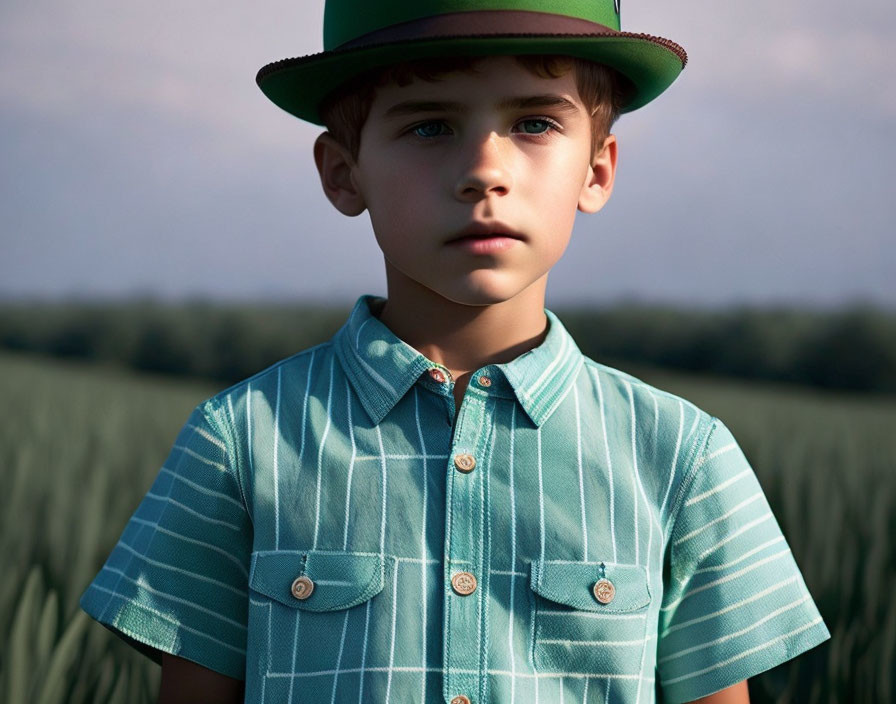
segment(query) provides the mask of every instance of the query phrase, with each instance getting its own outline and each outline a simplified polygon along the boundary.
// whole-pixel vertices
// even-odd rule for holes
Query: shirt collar
[[[367,295],[359,298],[348,320],[334,337],[335,350],[342,367],[372,422],[378,425],[422,375],[437,365],[398,337],[371,312],[371,307],[384,299]],[[510,362],[492,366],[502,372],[523,409],[536,426],[541,426],[566,396],[585,360],[572,338],[556,316],[546,309],[549,326],[548,333],[541,344]]]

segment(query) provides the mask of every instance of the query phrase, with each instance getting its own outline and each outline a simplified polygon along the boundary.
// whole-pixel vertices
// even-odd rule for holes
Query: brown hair
[[[357,159],[360,148],[360,134],[369,113],[377,87],[393,82],[401,86],[409,85],[415,78],[433,82],[453,71],[472,71],[481,57],[432,59],[401,64],[359,76],[341,87],[327,98],[320,109],[325,126],[337,141],[349,150],[353,158]],[[592,155],[607,136],[629,94],[629,83],[615,71],[604,65],[572,57],[548,55],[520,55],[514,57],[525,69],[542,78],[558,78],[573,69],[580,98],[592,116]]]

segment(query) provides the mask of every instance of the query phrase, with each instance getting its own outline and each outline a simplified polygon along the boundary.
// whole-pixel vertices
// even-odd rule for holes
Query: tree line
[[[554,309],[586,355],[609,364],[631,363],[753,379],[865,392],[896,393],[896,313],[864,306],[838,311],[739,308],[720,311],[689,310],[645,305],[618,305],[613,307]],[[229,383],[245,378],[276,361],[329,338],[346,319],[348,307],[271,304],[231,304],[200,302],[169,304],[148,301],[119,303],[0,303],[0,348],[123,365],[140,370],[209,378]]]

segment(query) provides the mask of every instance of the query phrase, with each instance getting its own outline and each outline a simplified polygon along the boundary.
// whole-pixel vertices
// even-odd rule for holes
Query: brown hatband
[[[677,55],[684,66],[687,62],[687,54],[681,46],[667,39],[646,34],[621,32],[601,24],[578,18],[539,12],[507,10],[488,11],[480,10],[471,12],[445,13],[390,26],[361,36],[334,49],[338,52],[400,42],[444,38],[466,38],[496,36],[597,36],[603,35],[644,39],[662,45]]]

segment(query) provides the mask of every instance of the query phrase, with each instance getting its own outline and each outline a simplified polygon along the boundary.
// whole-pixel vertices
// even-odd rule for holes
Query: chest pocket
[[[535,669],[541,672],[639,675],[646,640],[648,608],[651,600],[645,568],[639,565],[596,562],[542,561],[532,561],[531,572],[532,608],[532,659]]]
[[[269,597],[288,607],[317,612],[344,609],[360,604],[381,591],[384,585],[384,556],[376,553],[364,553],[317,551],[300,552],[284,551],[266,551],[253,553],[250,575],[250,585],[253,590]]]
[[[308,550],[304,551],[265,551],[253,553],[250,574],[250,653],[254,649],[267,666],[267,675],[295,674],[361,667],[361,644],[372,629],[371,621],[376,621],[374,599],[384,588],[386,567],[392,562],[387,556],[371,553]]]

